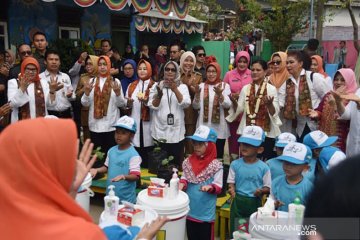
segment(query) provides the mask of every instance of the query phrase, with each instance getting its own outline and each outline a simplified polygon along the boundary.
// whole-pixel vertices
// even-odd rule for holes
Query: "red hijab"
[[[26,239],[30,240],[45,239],[57,240],[78,239],[106,239],[100,228],[93,223],[91,216],[80,207],[69,194],[72,186],[76,170],[77,144],[76,126],[72,120],[65,120],[37,118],[38,119],[25,120],[9,125],[0,135],[0,161],[2,165],[0,169],[0,190],[3,194],[0,199],[2,210],[0,217],[0,229],[2,239]]]
[[[193,171],[195,175],[196,176],[202,172],[217,156],[217,152],[215,143],[211,142],[207,142],[207,147],[205,152],[204,155],[200,156],[198,156],[194,153],[189,157],[189,161],[191,165]]]
[[[206,70],[207,71],[210,66],[213,66],[216,70],[216,80],[213,82],[208,81],[210,80],[206,80],[205,83],[211,85],[215,85],[221,82],[220,76],[221,74],[221,70],[220,65],[216,62],[212,62],[207,65]]]
[[[36,82],[40,80],[39,74],[40,72],[40,67],[38,62],[35,58],[31,57],[28,57],[24,59],[21,64],[21,75],[19,76],[24,76],[25,74],[25,69],[27,65],[31,64],[35,66],[37,70],[37,74],[34,79],[31,80],[34,82]]]

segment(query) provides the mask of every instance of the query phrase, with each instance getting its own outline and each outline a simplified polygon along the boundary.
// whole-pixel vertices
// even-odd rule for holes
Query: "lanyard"
[[[167,89],[166,87],[167,92],[167,96],[169,111],[171,115],[171,97],[172,93],[171,92],[169,97],[168,87]]]

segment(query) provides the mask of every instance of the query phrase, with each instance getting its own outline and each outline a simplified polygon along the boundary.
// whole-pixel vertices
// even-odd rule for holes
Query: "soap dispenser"
[[[179,170],[175,168],[173,168],[173,172],[172,179],[170,181],[169,197],[169,199],[176,199],[179,193],[179,180],[177,172]]]
[[[119,205],[119,199],[115,194],[114,190],[115,186],[113,185],[109,185],[108,187],[109,191],[107,196],[104,197],[105,209],[105,216],[107,220],[116,220],[117,218],[118,211]]]

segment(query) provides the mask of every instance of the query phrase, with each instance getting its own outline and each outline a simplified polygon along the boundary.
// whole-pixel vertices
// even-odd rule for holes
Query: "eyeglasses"
[[[200,53],[196,55],[200,57],[205,57],[207,55],[204,53]]]
[[[174,72],[175,74],[176,70],[175,68],[174,68],[165,68],[165,72]]]
[[[216,71],[207,71],[207,73],[212,74],[216,74],[218,72]]]
[[[30,55],[33,53],[30,51],[22,51],[24,52],[20,52],[18,53],[22,56]]]
[[[180,51],[170,51],[170,54],[174,54]]]
[[[124,68],[124,70],[133,70],[133,68],[131,67],[128,67]]]
[[[107,63],[98,63],[98,66],[107,66]]]
[[[31,73],[29,72],[36,73],[37,71],[37,69],[35,68],[30,68],[26,67],[25,70],[25,72]]]
[[[275,65],[279,65],[283,62],[281,61],[273,61],[272,63]]]

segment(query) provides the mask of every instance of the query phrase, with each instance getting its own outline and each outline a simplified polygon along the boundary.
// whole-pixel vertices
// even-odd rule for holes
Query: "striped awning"
[[[183,19],[187,16],[189,9],[189,0],[73,0],[76,4],[82,7],[88,7],[93,5],[96,1],[105,2],[109,9],[119,11],[123,9],[128,5],[132,5],[138,13],[145,13],[152,9],[156,9],[160,13],[164,15],[168,15],[171,11],[175,13],[179,19]]]
[[[194,33],[203,33],[203,26],[206,22],[195,18],[189,15],[182,19],[181,19],[174,15],[170,13],[169,15],[164,15],[156,10],[150,10],[149,12],[143,13],[138,14],[135,18],[135,26],[138,31],[146,31],[144,30],[155,32],[163,32],[167,33],[169,32],[173,32],[177,34],[183,33],[185,32],[189,34]]]

